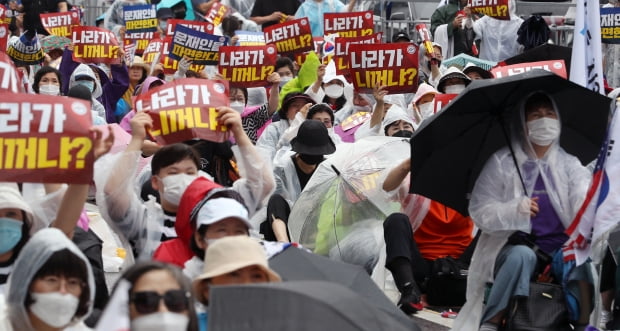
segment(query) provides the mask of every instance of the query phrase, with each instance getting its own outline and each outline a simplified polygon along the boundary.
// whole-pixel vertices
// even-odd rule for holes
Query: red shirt
[[[456,211],[436,201],[431,201],[428,212],[417,230],[415,231],[413,236],[424,259],[433,260],[447,256],[458,258],[469,245],[472,240],[473,223],[470,217],[465,217]]]

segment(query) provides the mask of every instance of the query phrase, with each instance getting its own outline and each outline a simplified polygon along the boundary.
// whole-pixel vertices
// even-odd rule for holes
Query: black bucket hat
[[[285,120],[287,119],[288,108],[294,101],[299,100],[303,100],[307,103],[316,104],[316,103],[311,97],[306,94],[299,92],[290,92],[285,96],[280,109],[278,112],[280,119]]]
[[[327,129],[321,121],[315,120],[305,120],[300,126],[297,136],[291,140],[292,150],[300,154],[317,155],[325,155],[334,153],[336,150],[336,146],[329,136]]]

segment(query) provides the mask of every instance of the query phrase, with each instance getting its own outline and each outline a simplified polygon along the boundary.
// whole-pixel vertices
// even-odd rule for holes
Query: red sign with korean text
[[[72,32],[72,42],[74,46],[73,57],[73,61],[84,63],[97,63],[120,64],[121,60],[119,43],[114,34],[110,31],[106,29],[89,26],[75,26]]]
[[[382,33],[378,33],[373,35],[361,37],[350,37],[352,38],[339,37],[335,39],[334,59],[336,67],[336,73],[342,75],[347,75],[349,71],[348,59],[349,49],[350,44],[377,44],[381,43]]]
[[[275,45],[267,45],[263,46],[223,46],[219,48],[220,55],[219,62],[219,71],[226,79],[230,81],[230,86],[239,87],[259,87],[268,85],[267,78],[275,69],[275,65],[277,58],[277,51]]]
[[[493,74],[495,78],[498,78],[515,75],[530,71],[534,69],[541,69],[552,72],[566,79],[567,79],[567,72],[564,60],[553,60],[549,61],[542,61],[536,62],[522,63],[506,66],[495,67],[491,69],[491,73]]]
[[[150,40],[142,55],[144,62],[150,64],[152,67],[155,61],[159,61],[159,55],[162,51],[163,43],[163,38],[155,38]]]
[[[0,105],[0,181],[17,182],[77,183],[88,184],[92,180],[94,156],[92,151],[93,140],[89,130],[92,125],[92,117],[90,104],[83,100],[65,97],[33,94],[23,94],[3,93]]]
[[[70,38],[71,36],[72,27],[80,25],[80,21],[78,12],[72,11],[67,11],[69,12],[49,13],[40,14],[41,22],[46,31],[53,35]]]
[[[9,36],[9,31],[8,24],[4,23],[0,23],[0,52],[6,52],[8,44]]]
[[[314,46],[310,25],[308,19],[304,17],[299,19],[292,20],[287,22],[273,25],[264,29],[265,41],[268,44],[275,44],[279,53],[282,54],[298,53],[313,50]]]
[[[0,93],[4,92],[17,93],[21,92],[19,75],[10,57],[4,52],[0,52]]]
[[[458,94],[445,94],[437,93],[439,94],[435,94],[433,111],[434,114],[438,112],[449,104]]]
[[[213,23],[207,22],[201,22],[188,20],[172,19],[168,19],[167,22],[166,36],[173,36],[176,29],[176,24],[180,24],[194,30],[199,31],[204,33],[213,34],[214,32],[214,27]]]
[[[374,33],[374,28],[373,15],[372,11],[367,11],[363,12],[339,13],[324,13],[324,35],[328,35],[332,33],[337,33],[341,37],[356,37],[369,36]]]
[[[6,8],[5,6],[0,4],[0,23],[10,23],[10,18],[7,18],[6,13]]]
[[[496,19],[505,20],[510,20],[509,5],[509,0],[468,0],[468,5],[473,12],[485,15]]]
[[[138,96],[135,101],[135,108],[137,112],[144,111],[153,119],[153,126],[148,132],[158,144],[165,145],[190,140],[196,138],[217,142],[224,142],[228,137],[227,128],[218,124],[216,107],[229,105],[228,94],[229,90],[228,81],[210,80],[191,78],[183,78],[150,90],[146,94]]]
[[[418,75],[418,50],[415,44],[395,43],[391,44],[351,44],[349,47],[349,65],[352,81],[355,88],[358,92],[365,93],[372,93],[373,87],[377,85],[385,85],[389,94],[410,93],[415,91],[417,87]]]
[[[231,9],[227,6],[224,5],[219,2],[215,2],[211,7],[211,8],[205,17],[205,18],[208,22],[213,23],[214,26],[217,26],[221,24],[223,19],[228,16],[231,12]]]

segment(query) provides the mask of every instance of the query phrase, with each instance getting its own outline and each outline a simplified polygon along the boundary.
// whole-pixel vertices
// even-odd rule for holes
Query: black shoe
[[[402,293],[397,305],[405,314],[409,315],[417,313],[419,311],[423,310],[423,306],[420,301],[420,291],[415,283],[406,283],[403,287]]]

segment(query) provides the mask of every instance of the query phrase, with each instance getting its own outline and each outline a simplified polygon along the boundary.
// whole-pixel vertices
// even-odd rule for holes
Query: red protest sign
[[[352,37],[350,38],[336,37],[335,42],[334,59],[336,67],[336,73],[342,75],[348,74],[349,70],[348,60],[349,48],[350,44],[376,44],[381,43],[382,33],[378,33],[373,35],[361,37]]]
[[[201,22],[188,20],[172,19],[168,19],[167,22],[166,36],[173,36],[176,29],[176,25],[179,24],[187,27],[191,29],[205,33],[212,34],[214,33],[214,27],[213,23],[207,22]]]
[[[373,15],[372,11],[367,11],[363,12],[339,13],[324,13],[324,34],[328,35],[332,33],[337,33],[341,37],[355,37],[368,36],[374,34],[374,28]]]
[[[549,71],[554,73],[566,79],[567,79],[567,73],[565,64],[563,60],[553,60],[549,61],[544,61],[536,62],[522,63],[506,66],[496,67],[491,69],[491,73],[493,74],[495,78],[498,78],[515,75],[530,71],[534,69],[541,69]]]
[[[0,52],[6,52],[8,44],[9,36],[9,31],[8,24],[4,23],[0,23]]]
[[[159,38],[159,32],[136,32],[134,33],[126,33],[124,37],[124,45],[135,44],[135,54],[139,55],[143,54],[150,41],[155,38]]]
[[[0,52],[0,93],[3,92],[17,93],[20,92],[20,81],[19,76],[11,58],[4,52]]]
[[[450,103],[458,94],[444,94],[438,93],[437,95],[436,93],[433,101],[434,103],[433,109],[433,113],[437,113],[438,112]]]
[[[74,46],[73,55],[73,60],[77,62],[86,63],[97,63],[120,64],[121,60],[119,48],[119,43],[114,34],[110,30],[89,26],[75,26],[72,32],[72,42]]]
[[[214,27],[220,25],[223,19],[231,13],[231,9],[228,7],[224,5],[219,2],[215,2],[211,7],[211,8],[205,17],[206,21],[213,23]]]
[[[80,24],[79,14],[74,11],[67,11],[69,12],[49,13],[40,14],[41,22],[46,31],[53,35],[70,38],[73,25],[74,26],[79,26]]]
[[[287,22],[273,25],[264,29],[265,41],[268,44],[275,44],[279,53],[282,54],[303,52],[312,50],[314,46],[310,25],[308,19],[304,17],[299,19],[292,20]]]
[[[509,0],[468,0],[468,5],[473,12],[485,15],[494,18],[502,20],[510,20],[509,5]]]
[[[90,104],[83,100],[59,96],[3,93],[0,105],[0,181],[19,182],[61,182],[87,184],[92,180],[94,156],[92,151],[93,141],[89,130],[92,125],[92,117]]]
[[[159,62],[163,65],[164,69],[164,73],[167,75],[171,75],[175,73],[178,68],[178,61],[170,57],[170,46],[173,42],[171,37],[165,37],[162,41],[162,46],[161,53],[155,54],[160,58]],[[201,72],[206,67],[203,65],[198,65],[192,64],[189,69],[196,72]]]
[[[151,64],[152,66],[155,61],[159,61],[157,55],[159,55],[162,51],[162,49],[164,41],[162,38],[155,38],[151,40],[150,40],[148,44],[143,53],[142,57],[145,63]]]
[[[229,81],[231,86],[240,87],[259,87],[268,85],[267,78],[274,71],[277,58],[277,51],[275,45],[267,45],[263,46],[223,46],[219,48],[220,55],[219,62],[219,72]]]
[[[197,138],[218,142],[224,142],[227,138],[226,127],[219,125],[216,119],[217,115],[216,106],[229,106],[228,91],[229,93],[228,82],[224,81],[189,78],[174,81],[150,90],[145,94],[138,96],[135,101],[135,111],[143,111],[150,115],[153,120],[153,126],[149,133],[158,143],[163,145],[180,142]]]
[[[413,44],[398,43],[394,44],[351,44],[349,47],[349,60],[350,72],[354,87],[358,91],[362,93],[371,93],[374,86],[378,84],[386,86],[389,94],[397,93],[411,93],[416,90],[418,77],[418,57],[417,46]]]
[[[9,24],[10,22],[10,18],[7,19],[6,14],[6,7],[0,4],[0,23],[5,23]]]

